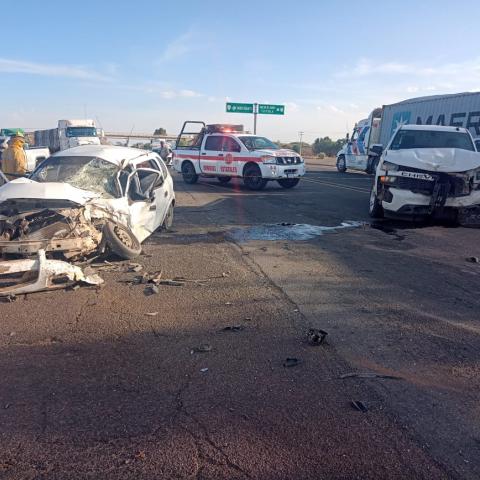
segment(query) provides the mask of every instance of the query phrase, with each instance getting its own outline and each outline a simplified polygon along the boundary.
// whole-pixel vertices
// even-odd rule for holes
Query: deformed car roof
[[[59,156],[63,157],[68,156],[87,156],[96,157],[109,162],[120,167],[125,160],[129,163],[138,158],[149,154],[150,152],[134,148],[120,146],[102,145],[84,145],[57,152],[53,156]]]

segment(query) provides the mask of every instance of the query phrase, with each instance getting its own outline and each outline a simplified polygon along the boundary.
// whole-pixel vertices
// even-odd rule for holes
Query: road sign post
[[[283,105],[257,104],[259,103],[240,103],[226,102],[226,109],[227,113],[250,113],[254,115],[254,133],[256,136],[257,124],[257,114],[278,115],[285,115],[285,106]]]

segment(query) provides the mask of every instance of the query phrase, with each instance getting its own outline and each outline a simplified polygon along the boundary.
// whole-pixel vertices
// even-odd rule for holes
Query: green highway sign
[[[233,103],[230,102],[226,103],[226,111],[229,113],[254,113],[254,105],[251,103]]]
[[[285,114],[285,106],[283,105],[275,105],[263,104],[259,104],[258,107],[258,113],[261,114],[283,115]]]

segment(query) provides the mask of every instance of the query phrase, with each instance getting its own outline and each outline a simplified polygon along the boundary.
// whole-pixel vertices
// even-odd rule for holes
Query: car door
[[[240,145],[237,140],[233,137],[227,136],[222,136],[222,145],[223,161],[220,161],[220,174],[227,176],[237,176],[241,172],[242,162],[242,157],[241,153],[242,149]]]
[[[206,136],[203,148],[200,155],[200,168],[203,173],[215,175],[220,172],[220,165],[222,162],[224,155],[222,148],[223,135],[209,134],[211,135]]]
[[[356,169],[357,167],[356,163],[357,161],[357,146],[358,132],[358,128],[355,128],[349,141],[347,145],[347,151],[345,156],[347,168],[351,168]]]

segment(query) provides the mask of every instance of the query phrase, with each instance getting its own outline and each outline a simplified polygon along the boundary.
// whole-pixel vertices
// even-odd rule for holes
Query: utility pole
[[[302,154],[302,147],[303,143],[302,141],[304,133],[305,132],[301,131],[299,133],[300,140],[299,153],[300,157]]]
[[[254,135],[256,135],[257,131],[257,123],[258,107],[258,103],[254,103]]]

